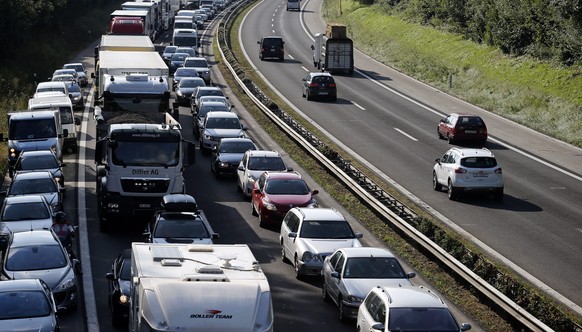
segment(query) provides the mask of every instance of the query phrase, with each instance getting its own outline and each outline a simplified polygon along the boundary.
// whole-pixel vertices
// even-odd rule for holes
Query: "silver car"
[[[3,331],[29,331],[52,332],[59,331],[59,325],[57,319],[57,308],[51,291],[44,281],[37,279],[24,279],[20,280],[10,280],[0,282],[0,319]]]
[[[50,229],[53,223],[52,214],[52,209],[43,195],[23,195],[21,196],[13,196],[5,198],[0,213],[0,234],[5,235],[13,232],[34,229]]]
[[[75,69],[77,73],[77,81],[80,86],[85,87],[89,84],[88,83],[87,71],[84,66],[83,63],[66,63],[68,64],[63,65],[63,69]]]
[[[198,73],[199,76],[205,80],[207,86],[208,85],[209,86],[211,82],[210,72],[209,67],[210,67],[207,61],[204,57],[190,57],[186,58],[183,64],[184,67],[191,67],[195,68]]]
[[[413,272],[405,273],[400,264],[391,252],[383,248],[367,247],[340,248],[331,255],[325,258],[321,274],[323,278],[322,293],[323,300],[327,302],[333,301],[339,307],[339,317],[342,322],[348,318],[357,318],[358,308],[370,290],[376,286],[388,286],[411,285],[410,279],[417,275]]]
[[[42,195],[44,197],[51,207],[53,212],[59,211],[63,209],[63,197],[66,189],[60,185],[49,171],[39,171],[37,172],[25,172],[23,173],[17,172],[14,177],[7,191],[0,193],[3,196],[11,197],[15,196],[34,195]]]
[[[79,261],[75,259],[70,260],[69,256],[56,235],[51,229],[39,229],[12,233],[9,245],[4,254],[2,270],[2,280],[41,279],[51,288],[57,308],[61,310],[69,310],[76,309],[78,302],[78,284],[75,271],[80,271]]]

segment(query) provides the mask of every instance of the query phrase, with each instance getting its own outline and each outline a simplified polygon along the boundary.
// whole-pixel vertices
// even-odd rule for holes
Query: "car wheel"
[[[302,97],[305,97],[306,96],[304,91],[302,87]]]
[[[294,259],[294,265],[295,275],[296,279],[300,280],[302,279],[302,275],[301,275],[298,263],[298,260],[297,255]]]
[[[457,197],[457,193],[458,189],[453,186],[451,181],[449,179],[448,184],[448,198],[451,200],[455,200]]]
[[[286,256],[284,246],[282,242],[281,245],[281,260],[286,263],[289,262]]]
[[[444,139],[444,137],[438,129],[438,126],[437,129],[437,135],[439,139]]]
[[[449,144],[453,144],[453,142],[454,140],[447,134],[446,140],[447,139]]]
[[[500,189],[496,189],[494,193],[494,200],[497,201],[502,201],[503,199],[504,193],[504,189],[502,188],[498,188]]]
[[[264,221],[262,211],[260,210],[259,209],[258,214],[259,227],[264,228],[266,226]]]
[[[338,299],[339,318],[340,322],[346,322],[347,318],[345,314],[345,309],[342,300],[341,295]]]
[[[322,298],[324,302],[330,302],[331,299],[328,292],[327,287],[325,283],[325,280],[323,280],[322,291]]]
[[[251,213],[253,216],[257,216],[259,215],[256,210],[254,206],[253,200],[251,198]]]
[[[335,95],[333,96],[332,96],[331,100],[332,102],[336,102],[337,100],[337,96]]]
[[[306,93],[306,98],[308,101],[312,100],[312,98],[309,92],[309,90],[307,90]]]
[[[435,171],[433,171],[433,180],[432,178],[433,189],[436,191],[441,191],[442,189],[442,185],[438,182],[437,175]]]

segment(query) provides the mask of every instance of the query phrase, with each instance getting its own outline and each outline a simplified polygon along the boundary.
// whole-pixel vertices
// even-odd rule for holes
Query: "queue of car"
[[[78,308],[80,290],[78,276],[81,272],[80,263],[62,243],[52,227],[57,213],[62,213],[64,206],[65,185],[62,167],[66,166],[53,150],[41,150],[20,150],[15,162],[9,169],[10,182],[6,190],[0,192],[3,199],[0,214],[0,253],[2,260],[0,279],[0,314],[2,322],[2,330],[21,331],[25,330],[46,331],[59,331],[58,316]],[[49,81],[38,83],[32,100],[59,106],[59,115],[64,129],[69,122],[73,125],[71,130],[76,131],[74,126],[80,124],[73,115],[71,105],[75,105],[75,109],[83,109],[84,101],[80,85],[87,86],[86,71],[81,63],[70,63],[64,65],[62,69],[55,70]],[[40,105],[31,102],[29,106],[31,110]],[[76,141],[76,132],[71,137]],[[61,95],[67,102],[62,103]]]

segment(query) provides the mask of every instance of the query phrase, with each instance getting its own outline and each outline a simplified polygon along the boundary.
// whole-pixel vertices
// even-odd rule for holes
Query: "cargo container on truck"
[[[249,247],[243,244],[215,244],[211,245],[197,244],[162,244],[132,243],[132,281],[130,286],[129,331],[183,331],[262,332],[273,331],[273,314],[271,294],[268,280]]]
[[[153,27],[153,23],[151,21],[150,13],[146,10],[114,10],[110,15],[110,21],[116,17],[130,17],[139,18],[143,20],[144,24],[144,35],[149,36],[152,41],[155,40],[156,33]]]
[[[353,47],[353,41],[347,37],[346,29],[345,25],[335,24],[328,24],[325,34],[317,33],[314,36],[314,43],[311,47],[313,51],[313,63],[316,68],[327,71],[333,74],[342,73],[352,75],[354,70]]]

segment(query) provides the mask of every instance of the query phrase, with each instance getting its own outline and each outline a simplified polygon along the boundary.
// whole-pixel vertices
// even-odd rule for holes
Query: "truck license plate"
[[[139,207],[142,208],[149,208],[152,206],[149,204],[139,204]]]

